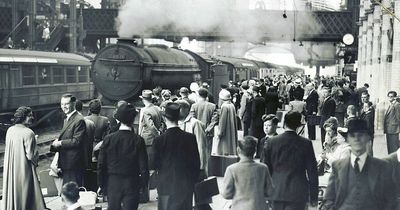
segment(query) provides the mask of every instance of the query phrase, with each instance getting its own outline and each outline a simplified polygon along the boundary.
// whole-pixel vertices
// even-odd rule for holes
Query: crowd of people
[[[225,199],[232,199],[231,210],[288,209],[303,210],[308,205],[316,207],[318,203],[318,175],[327,172],[331,174],[321,209],[397,209],[396,197],[400,190],[399,183],[396,177],[399,171],[400,104],[394,91],[388,93],[389,105],[384,120],[384,131],[386,135],[389,155],[385,160],[374,159],[372,147],[375,127],[375,105],[370,101],[367,83],[361,89],[343,78],[320,78],[281,75],[270,78],[244,80],[222,85],[217,97],[213,96],[207,83],[193,83],[188,87],[183,87],[178,90],[170,90],[159,87],[152,90],[143,90],[140,97],[144,107],[137,107],[125,101],[117,101],[113,117],[101,116],[102,101],[95,99],[90,101],[88,115],[82,112],[82,103],[74,95],[66,94],[61,97],[60,106],[65,115],[63,126],[58,137],[50,146],[55,155],[50,172],[59,182],[58,190],[68,209],[79,209],[79,186],[107,196],[109,210],[127,209],[138,209],[139,202],[149,202],[149,188],[157,187],[158,210],[174,210],[205,209],[211,209],[209,202],[192,202],[196,184],[207,178],[210,173],[208,165],[211,156],[239,156],[241,161],[227,167],[220,193]],[[34,119],[30,107],[23,106],[15,111],[14,125],[7,130],[3,183],[3,209],[45,209],[37,174],[38,156],[35,133],[29,127]],[[323,153],[316,157],[311,140],[316,140],[316,126],[320,126]],[[284,133],[278,134],[277,129],[283,118]],[[243,137],[239,138],[238,131],[243,132]]]

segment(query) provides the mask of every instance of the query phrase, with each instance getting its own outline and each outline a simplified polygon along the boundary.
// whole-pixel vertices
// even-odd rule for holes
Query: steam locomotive
[[[206,81],[214,85],[214,90],[219,89],[219,84],[226,83],[230,80],[236,81],[259,77],[261,76],[260,71],[268,67],[276,69],[281,67],[277,65],[268,65],[267,63],[241,58],[226,57],[220,56],[213,57],[206,54],[195,53],[187,50],[183,51],[175,48],[169,48],[163,45],[154,45],[139,47],[130,39],[119,39],[117,44],[110,45],[102,49],[96,56],[93,61],[92,67],[93,73],[93,81],[97,90],[106,100],[113,101],[124,99],[129,100],[137,98],[141,90],[159,86],[173,90],[184,86],[188,86],[194,81]]]

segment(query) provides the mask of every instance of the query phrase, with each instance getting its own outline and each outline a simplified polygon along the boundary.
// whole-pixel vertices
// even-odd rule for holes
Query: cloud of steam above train
[[[282,18],[282,11],[252,11],[253,15],[249,15],[248,7],[232,5],[233,0],[127,0],[125,4],[121,8],[117,19],[118,33],[120,37],[131,37],[135,35],[156,35],[165,29],[175,33],[181,33],[184,35],[196,33],[216,33],[223,36],[230,37],[237,37],[241,36],[246,39],[257,40],[268,34],[268,37],[273,37],[287,39],[292,39],[294,31],[294,15],[293,11],[287,11],[287,19]],[[319,30],[319,26],[309,13],[301,12],[296,12],[296,37],[306,34],[310,31]]]

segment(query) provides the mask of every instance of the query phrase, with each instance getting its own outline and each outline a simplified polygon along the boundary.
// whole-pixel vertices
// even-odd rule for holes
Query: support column
[[[363,79],[362,74],[363,76],[364,68],[364,64],[363,66],[364,60],[364,48],[363,29],[363,25],[365,24],[363,20],[360,20],[365,16],[364,7],[364,1],[361,1],[360,4],[360,11],[359,24],[358,43],[358,67],[357,80],[357,84],[362,83]]]
[[[380,95],[380,99],[381,101],[385,99],[386,99],[386,93],[390,90],[391,86],[391,72],[392,64],[393,63],[389,62],[389,59],[392,55],[392,43],[390,39],[391,37],[392,39],[391,34],[393,29],[391,25],[391,15],[385,11],[383,9],[382,14],[382,30],[381,47],[382,45],[381,54],[381,67],[383,79],[383,92],[381,97]],[[391,5],[390,0],[383,0],[382,2],[385,7],[387,8],[391,8]]]
[[[14,29],[18,23],[18,0],[12,0],[12,25],[11,30],[15,30]],[[11,37],[13,41],[14,42],[18,41],[15,38],[15,33],[13,33],[12,32]],[[14,44],[16,44],[15,42]]]
[[[70,7],[69,26],[69,52],[72,53],[76,52],[77,50],[77,21],[76,4],[77,4],[76,0],[70,0]]]
[[[373,22],[372,55],[372,71],[371,73],[373,77],[372,77],[370,89],[371,91],[371,97],[372,101],[378,102],[378,97],[379,99],[380,94],[383,90],[382,86],[384,85],[380,67],[381,57],[380,59],[381,53],[381,7],[377,4],[376,4],[372,7],[374,7],[373,18]]]
[[[367,27],[366,36],[366,60],[366,78],[365,82],[369,84],[371,84],[372,79],[373,81],[372,74],[373,70],[372,61],[373,33],[373,15],[372,13],[368,13]]]
[[[394,20],[393,29],[394,33],[393,40],[393,59],[392,66],[391,85],[391,89],[400,92],[400,70],[399,72],[400,66],[400,22],[396,20]],[[396,0],[394,8],[395,14],[400,14],[400,0]]]
[[[36,32],[35,27],[36,9],[36,0],[31,0],[29,6],[29,38],[30,36],[29,43],[29,48],[33,50],[35,49],[34,45],[35,45],[36,38],[35,34]]]

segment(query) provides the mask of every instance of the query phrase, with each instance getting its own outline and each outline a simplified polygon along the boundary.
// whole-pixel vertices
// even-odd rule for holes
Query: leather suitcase
[[[223,177],[228,166],[234,163],[239,162],[240,158],[237,156],[227,156],[211,155],[208,165],[208,175],[210,176],[214,176]]]
[[[210,203],[212,197],[219,194],[219,191],[216,177],[210,177],[200,182],[195,185],[195,197],[196,205],[206,204]]]
[[[50,170],[44,170],[39,172],[39,177],[41,190],[44,197],[51,197],[58,196],[58,192],[54,179],[54,177],[50,176],[49,173]]]

